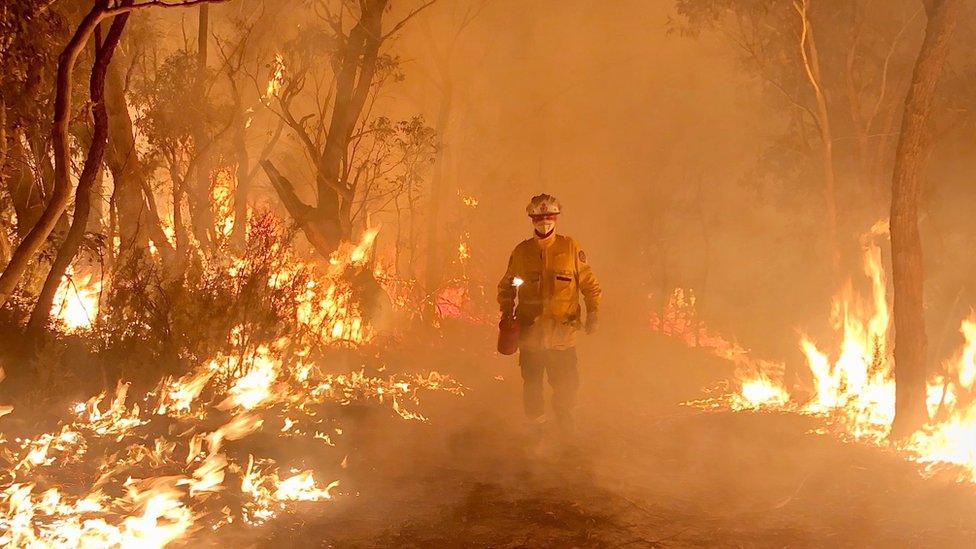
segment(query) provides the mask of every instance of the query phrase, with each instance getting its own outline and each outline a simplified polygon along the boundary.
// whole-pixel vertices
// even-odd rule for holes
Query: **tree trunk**
[[[438,117],[436,130],[438,142],[438,156],[431,181],[431,185],[426,227],[427,233],[427,259],[425,272],[426,292],[432,296],[436,292],[442,282],[442,250],[444,243],[438,236],[443,233],[439,229],[441,218],[441,213],[445,195],[445,178],[447,160],[450,152],[444,144],[445,136],[450,124],[453,98],[453,88],[449,73],[449,67],[445,67],[441,72],[443,76],[441,100],[438,111]],[[431,321],[436,307],[436,299],[430,298],[429,303]]]
[[[7,139],[7,110],[5,100],[0,96],[0,185],[5,185],[6,162],[8,146]],[[0,224],[0,268],[6,265],[11,257],[12,251],[8,235],[7,229]]]
[[[96,38],[96,52],[90,80],[90,93],[94,124],[93,135],[82,172],[79,179],[75,195],[74,213],[71,225],[46,278],[40,294],[29,319],[26,336],[27,342],[35,342],[47,323],[56,293],[62,278],[79,250],[87,227],[91,206],[92,187],[102,169],[102,160],[107,146],[108,130],[108,117],[105,104],[105,82],[107,69],[130,14],[124,13],[114,18],[103,44]]]
[[[104,223],[105,201],[105,175],[104,164],[97,172],[92,188],[91,205],[91,211],[87,231],[98,234],[104,234],[105,228]]]
[[[5,230],[0,230],[0,268],[4,267],[10,260],[12,253],[11,245],[7,234]]]
[[[264,160],[261,165],[290,215],[303,231],[310,243],[323,258],[328,258],[341,241],[333,226],[324,226],[319,222],[317,210],[301,201],[295,192],[292,184],[286,177],[282,176],[270,161]]]
[[[234,222],[232,232],[230,237],[231,243],[237,250],[243,250],[246,242],[246,231],[248,220],[248,199],[250,184],[250,159],[246,141],[246,120],[247,116],[242,107],[239,94],[235,94],[236,111],[235,115],[236,119],[233,140],[237,163],[237,183],[234,192]]]
[[[918,204],[921,191],[919,176],[929,143],[926,135],[937,84],[943,69],[962,0],[929,0],[925,2],[928,19],[924,40],[917,58],[910,88],[906,97],[892,180],[892,195],[890,223],[894,288],[893,313],[895,336],[896,413],[891,432],[893,437],[906,436],[921,427],[928,419],[926,404],[926,355],[927,347],[923,306],[923,257],[918,225]]]
[[[0,277],[0,309],[4,306],[23,276],[31,260],[36,256],[67,207],[71,198],[69,125],[71,110],[73,70],[79,55],[90,38],[101,17],[106,5],[104,1],[99,1],[87,14],[60,55],[58,64],[52,134],[51,138],[54,152],[55,170],[54,184],[50,200],[38,221],[20,243]]]
[[[199,8],[198,32],[197,70],[194,86],[194,93],[199,106],[193,126],[193,135],[195,162],[196,169],[193,174],[188,174],[187,182],[190,187],[188,202],[190,209],[192,231],[202,250],[212,250],[212,234],[214,230],[214,219],[212,207],[210,183],[211,170],[210,137],[207,131],[207,96],[206,92],[208,49],[209,6],[203,3]]]
[[[4,176],[3,168],[5,167],[8,148],[7,137],[8,139],[7,124],[8,120],[6,103],[3,97],[0,97],[0,183],[2,183]]]
[[[137,152],[133,130],[133,126],[125,96],[125,86],[122,75],[117,66],[111,66],[108,72],[105,91],[109,126],[109,146],[105,157],[114,181],[114,196],[117,208],[119,247],[117,264],[123,265],[147,253],[148,249],[149,234],[147,226],[144,222],[144,201],[142,187],[140,181],[144,176],[142,166]]]
[[[145,226],[149,236],[157,250],[164,268],[168,274],[173,274],[172,268],[175,258],[175,250],[164,231],[155,196],[149,182],[145,177],[139,180],[144,202],[142,206],[142,222]]]
[[[336,85],[326,142],[315,160],[316,174],[317,202],[314,207],[306,205],[299,199],[290,183],[278,174],[268,161],[262,164],[284,205],[299,224],[312,245],[326,259],[342,239],[351,237],[351,204],[356,194],[347,177],[349,169],[348,157],[350,140],[363,112],[377,68],[379,49],[383,39],[382,18],[389,0],[363,0],[360,4],[363,13],[344,41],[336,75]],[[292,124],[293,130],[300,134],[305,130]]]
[[[828,244],[831,256],[831,264],[834,283],[839,283],[840,273],[840,256],[838,238],[838,221],[836,195],[836,180],[833,149],[833,139],[827,99],[820,70],[819,54],[808,17],[810,0],[803,0],[802,7],[797,8],[801,16],[802,30],[800,47],[805,70],[816,100],[818,125],[822,145],[824,193],[824,198],[827,221]]]

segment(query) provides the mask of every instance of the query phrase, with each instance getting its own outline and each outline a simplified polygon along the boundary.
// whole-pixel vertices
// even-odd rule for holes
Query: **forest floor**
[[[643,334],[608,330],[581,344],[582,385],[575,445],[552,435],[538,445],[527,440],[520,415],[520,381],[514,360],[460,351],[453,356],[423,357],[429,367],[452,373],[470,388],[466,396],[435,395],[423,404],[429,423],[395,421],[383,415],[361,417],[355,430],[372,435],[350,454],[340,496],[334,502],[307,504],[265,526],[222,535],[214,545],[250,547],[839,547],[976,547],[976,486],[941,477],[922,479],[916,466],[889,451],[808,433],[818,425],[815,419],[778,413],[704,411],[681,403],[702,397],[702,389],[731,376],[731,365],[668,341]]]

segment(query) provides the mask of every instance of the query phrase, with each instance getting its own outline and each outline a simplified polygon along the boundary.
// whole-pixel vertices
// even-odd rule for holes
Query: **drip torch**
[[[515,289],[516,293],[516,297],[511,311],[505,311],[499,323],[499,332],[497,344],[497,351],[503,355],[511,355],[517,352],[520,330],[520,326],[515,316],[518,300],[518,290],[524,281],[517,276],[512,279],[512,285]]]

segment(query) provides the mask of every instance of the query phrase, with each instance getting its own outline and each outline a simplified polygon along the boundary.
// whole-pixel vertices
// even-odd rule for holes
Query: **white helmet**
[[[547,194],[540,194],[532,198],[529,204],[526,208],[526,211],[529,216],[554,215],[561,213],[561,205],[555,197]]]

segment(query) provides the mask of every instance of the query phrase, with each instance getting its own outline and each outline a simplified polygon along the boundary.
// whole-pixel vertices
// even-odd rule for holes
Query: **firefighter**
[[[541,194],[532,198],[526,210],[533,226],[533,236],[517,245],[510,257],[507,270],[498,287],[498,301],[503,317],[514,316],[519,326],[519,362],[523,383],[523,401],[525,413],[531,425],[538,427],[545,423],[544,375],[552,388],[552,409],[558,425],[563,430],[572,429],[572,413],[575,406],[579,380],[575,345],[577,332],[583,327],[588,335],[597,331],[601,289],[584,252],[573,238],[555,233],[556,220],[561,212],[561,205],[554,196]],[[583,319],[580,303],[581,293],[587,313]]]

